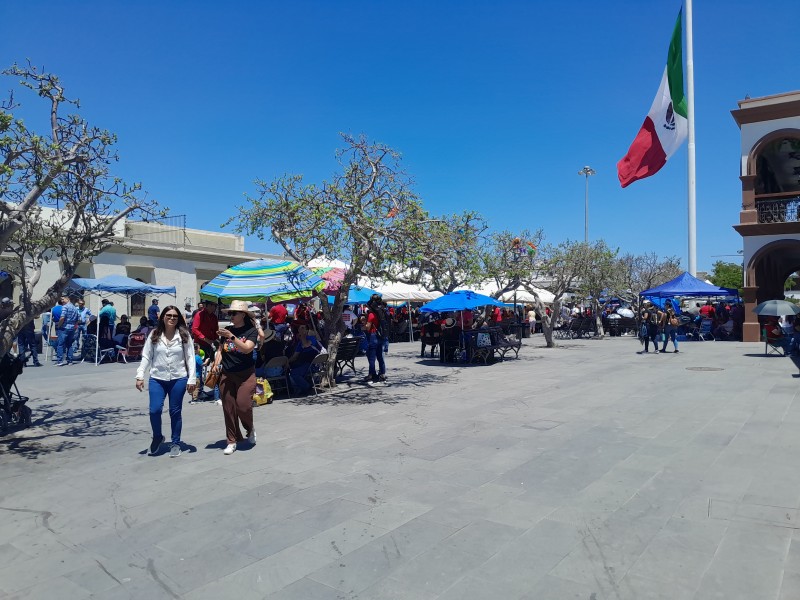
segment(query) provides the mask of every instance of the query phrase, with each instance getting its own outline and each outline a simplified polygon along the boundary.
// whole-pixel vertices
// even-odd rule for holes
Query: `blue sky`
[[[334,152],[340,143],[338,132],[363,133],[400,151],[426,208],[437,214],[472,209],[482,212],[493,228],[543,228],[549,241],[583,238],[584,178],[576,173],[586,164],[598,171],[590,180],[590,237],[627,251],[681,256],[686,267],[686,146],[655,176],[620,189],[615,168],[637,132],[659,86],[671,33],[681,2],[674,0],[527,2],[414,1],[173,2],[30,2],[0,5],[0,54],[3,65],[28,59],[61,76],[70,94],[81,99],[83,117],[119,134],[119,175],[138,182],[176,214],[188,214],[188,227],[216,230],[253,189],[254,178],[269,180],[286,173],[302,173],[310,182],[328,178],[335,169]],[[740,99],[797,90],[796,0],[694,0],[698,269],[709,269],[718,255],[735,254],[742,242],[731,226],[738,221],[741,197],[738,167],[740,133],[730,114]],[[276,245],[248,238],[247,250],[275,251]],[[24,98],[29,122],[34,123],[35,98]]]

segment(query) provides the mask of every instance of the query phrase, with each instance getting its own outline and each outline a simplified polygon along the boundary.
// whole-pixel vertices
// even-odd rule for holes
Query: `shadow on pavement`
[[[129,417],[138,416],[142,413],[137,409],[114,407],[65,409],[62,404],[36,404],[31,407],[33,411],[33,421],[30,428],[18,430],[9,436],[0,438],[0,455],[11,454],[34,460],[41,456],[81,447],[80,439],[113,436],[131,431],[126,421]]]

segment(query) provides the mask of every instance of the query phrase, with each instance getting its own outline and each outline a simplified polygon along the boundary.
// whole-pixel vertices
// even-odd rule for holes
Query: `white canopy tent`
[[[415,302],[427,302],[442,296],[441,292],[430,292],[421,287],[405,283],[396,282],[364,281],[363,285],[371,288],[382,294],[383,300],[387,302],[402,302],[406,301]]]
[[[535,288],[536,296],[524,288],[521,287],[516,290],[516,301],[519,303],[535,302],[537,296],[545,304],[549,304],[553,302],[555,298],[554,294],[546,290],[539,288]],[[503,302],[513,302],[515,298],[515,291],[511,290],[501,295],[500,298]]]

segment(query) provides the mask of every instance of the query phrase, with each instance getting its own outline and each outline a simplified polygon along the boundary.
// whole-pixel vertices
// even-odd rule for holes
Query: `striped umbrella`
[[[340,288],[346,274],[346,269],[335,267],[310,267],[313,273],[317,275],[326,282],[325,293],[329,295],[335,294]]]
[[[200,295],[202,299],[223,300],[247,300],[255,302],[264,302],[268,299],[274,302],[281,302],[303,297],[308,297],[325,288],[326,283],[307,268],[296,262],[289,260],[274,260],[263,259],[244,263],[227,269],[201,288]]]

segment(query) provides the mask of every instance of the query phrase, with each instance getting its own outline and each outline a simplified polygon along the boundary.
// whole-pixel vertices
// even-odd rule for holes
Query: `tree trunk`
[[[332,334],[329,335],[327,349],[328,353],[327,376],[330,388],[335,387],[335,376],[336,358],[339,344],[343,336],[341,332],[337,330]]]

